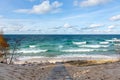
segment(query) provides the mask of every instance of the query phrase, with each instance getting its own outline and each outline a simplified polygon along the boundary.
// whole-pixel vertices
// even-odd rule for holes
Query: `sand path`
[[[60,63],[56,63],[56,65],[51,72],[51,74],[48,78],[48,80],[73,80],[66,69],[64,65],[65,64]]]

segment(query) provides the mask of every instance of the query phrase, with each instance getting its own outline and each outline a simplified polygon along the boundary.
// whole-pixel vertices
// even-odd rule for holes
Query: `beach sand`
[[[95,60],[93,61],[100,60],[98,61],[105,60],[102,62],[109,61],[115,61],[119,60],[119,57],[44,57],[40,58],[32,58],[24,59],[16,61],[13,62],[16,64],[23,64],[27,62],[30,63],[35,63],[33,62],[40,63],[50,63],[63,62],[72,61],[85,60]]]
[[[4,64],[0,63],[0,80],[48,80],[50,75],[53,74],[55,74],[60,75],[58,73],[60,72],[61,73],[60,77],[62,74],[68,72],[66,73],[70,76],[66,76],[64,77],[69,77],[72,78],[68,80],[120,80],[120,62],[119,62],[115,59],[116,60],[111,59],[107,60],[93,60],[87,61],[88,63],[84,63],[82,62],[83,65],[81,67],[81,61],[82,60],[77,61],[77,59],[73,60],[72,59],[73,63],[70,59],[63,60],[57,59],[58,60],[52,59],[51,60],[45,59],[29,59],[26,63],[25,61],[27,60],[20,62],[22,61],[18,61],[19,63],[15,62],[17,63],[12,65]],[[53,63],[57,62],[61,62],[64,61],[64,65],[63,63],[59,65]],[[65,80],[61,78],[62,79],[53,79],[56,80]],[[58,68],[62,65],[61,69]],[[54,77],[57,75],[51,75]],[[91,64],[88,65],[90,62]],[[56,71],[56,70],[57,69],[59,71]],[[69,79],[64,79],[67,80]],[[84,64],[88,64],[86,65]],[[94,63],[96,64],[93,64]],[[64,71],[61,71],[62,70]]]
[[[37,64],[28,64],[24,65],[26,64],[22,65],[14,65],[0,64],[0,80],[47,80],[47,76],[51,73],[49,73],[52,69],[54,66],[55,65],[49,64],[43,64],[45,65]]]
[[[72,78],[74,80],[120,80],[120,62],[114,62],[112,63],[98,64],[97,65],[93,64],[95,65],[83,66],[77,65],[77,67],[74,63],[74,65],[67,64],[65,65],[68,72]]]

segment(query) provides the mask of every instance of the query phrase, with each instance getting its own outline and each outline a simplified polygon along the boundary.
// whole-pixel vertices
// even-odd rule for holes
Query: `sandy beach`
[[[114,56],[110,57],[112,56],[108,56],[104,57],[106,56],[103,56],[99,57],[101,56],[97,57],[96,56],[94,57],[88,57],[90,56],[86,57],[76,57],[72,56],[74,57],[44,57],[38,58],[34,57],[36,58],[32,57],[34,58],[19,59],[14,61],[14,64],[23,64],[27,62],[28,63],[35,63],[33,62],[40,63],[50,63],[63,62],[72,61],[85,60],[98,60],[111,61],[115,61],[119,60],[119,56]]]
[[[0,80],[120,80],[120,0],[0,0]]]
[[[0,62],[0,80],[46,80],[47,79],[46,75],[47,77],[49,75],[51,70],[54,66],[55,65],[49,64],[43,64],[45,65],[41,64],[43,65],[39,64],[34,64],[36,63],[32,64],[28,64],[24,65],[26,64],[20,65],[13,65],[1,64]]]
[[[99,65],[85,66],[80,67],[72,65],[73,66],[69,65],[66,65],[67,70],[73,79],[74,80],[120,80],[120,62],[114,62],[116,63],[101,64]]]
[[[83,60],[76,61],[78,60],[72,60],[71,64],[69,58],[67,62],[61,63],[61,61],[59,59],[55,61],[55,59],[51,59],[51,61],[50,61],[46,59],[40,59],[42,60],[38,62],[33,62],[37,60],[38,61],[38,59],[32,59],[31,63],[29,58],[28,62],[16,64],[11,65],[5,64],[0,63],[0,80],[120,80],[120,62],[115,59],[116,60],[111,59],[107,60],[99,60],[95,61],[95,60],[89,64],[88,64],[90,62],[88,61],[87,60],[84,64],[86,64],[88,65],[80,65],[84,63],[81,61]],[[42,61],[46,60],[46,62],[44,62]],[[43,62],[41,63],[40,63],[41,61]],[[90,64],[93,63],[95,64]]]

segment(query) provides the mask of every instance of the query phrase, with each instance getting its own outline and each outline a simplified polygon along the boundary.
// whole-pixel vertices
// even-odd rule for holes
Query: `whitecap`
[[[88,42],[85,41],[83,42],[73,42],[73,44],[77,45],[86,44]]]
[[[69,49],[65,50],[60,50],[63,52],[87,52],[94,51],[94,49]]]
[[[113,44],[116,46],[120,46],[120,44]]]
[[[56,57],[59,58],[70,58],[82,60],[83,59],[87,60],[88,58],[88,60],[93,59],[110,59],[119,58],[119,56],[117,55],[104,55],[100,54],[102,55],[98,54],[93,54],[95,55],[91,54],[63,54],[65,55],[60,55]],[[77,59],[77,57],[78,57],[78,58]]]
[[[30,48],[35,48],[37,46],[33,45],[29,45]]]
[[[107,40],[105,41],[112,42],[120,42],[120,39],[114,38],[110,39],[112,40]]]
[[[109,42],[107,41],[103,42],[99,42],[99,44],[109,44]]]
[[[102,48],[109,47],[109,45],[83,45],[79,46],[79,47],[92,48],[99,48],[104,47]]]
[[[16,51],[19,53],[38,53],[43,52],[47,52],[47,50],[43,50],[39,49],[35,50],[37,49],[23,49]]]

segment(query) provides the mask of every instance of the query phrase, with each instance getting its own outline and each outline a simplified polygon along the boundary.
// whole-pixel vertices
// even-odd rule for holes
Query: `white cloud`
[[[52,3],[52,6],[55,8],[57,8],[63,5],[64,4],[57,1],[56,1]]]
[[[4,33],[14,31],[18,31],[23,30],[21,29],[25,26],[22,24],[18,24],[17,22],[15,23],[10,23],[5,21],[5,22],[0,23],[0,29],[4,29],[2,30],[6,32]]]
[[[63,29],[67,29],[65,28],[70,29],[74,27],[75,26],[70,25],[72,24],[66,23],[58,27],[50,28],[56,30]]]
[[[31,8],[33,9],[19,9],[14,11],[16,12],[23,13],[36,14],[41,14],[50,13],[51,12],[52,13],[59,12],[60,7],[63,5],[63,4],[57,1],[54,1],[54,2],[50,4],[50,1],[49,0],[45,0],[47,1],[43,1],[41,4],[35,5]]]
[[[114,30],[110,29],[107,29],[109,30],[104,30],[104,32],[108,32],[106,33],[111,32]]]
[[[63,26],[63,28],[72,28],[72,27],[69,23],[65,23]]]
[[[103,24],[92,24],[91,23],[90,28],[95,28],[103,26]]]
[[[106,30],[103,31],[106,32],[114,32],[115,31],[116,33],[116,29],[115,28],[120,25],[116,24],[114,25],[112,25],[108,26]]]
[[[10,27],[4,28],[4,31],[19,31],[23,28],[17,26],[15,27]]]
[[[21,31],[23,27],[23,25],[19,24],[9,24],[5,26],[8,26],[3,28],[5,32],[6,31]]]
[[[65,23],[62,25],[57,27],[51,28],[49,28],[53,31],[57,31],[55,32],[60,31],[62,31],[67,32],[71,31],[75,32],[73,31],[78,32],[81,30],[77,27],[79,26],[72,25],[69,23]]]
[[[120,15],[116,15],[114,16],[113,16],[109,19],[112,21],[116,21],[120,20]]]
[[[94,29],[96,30],[92,30],[93,32],[97,32],[97,33],[102,31],[100,30]]]
[[[112,25],[108,26],[108,29],[112,29],[115,28],[115,25]]]
[[[103,24],[91,24],[87,27],[84,27],[80,29],[83,30],[87,30],[91,29],[98,28],[103,26]]]
[[[79,3],[75,2],[73,3],[78,4],[82,7],[86,7],[99,5],[104,4],[112,0],[84,0],[81,2],[77,2]]]

